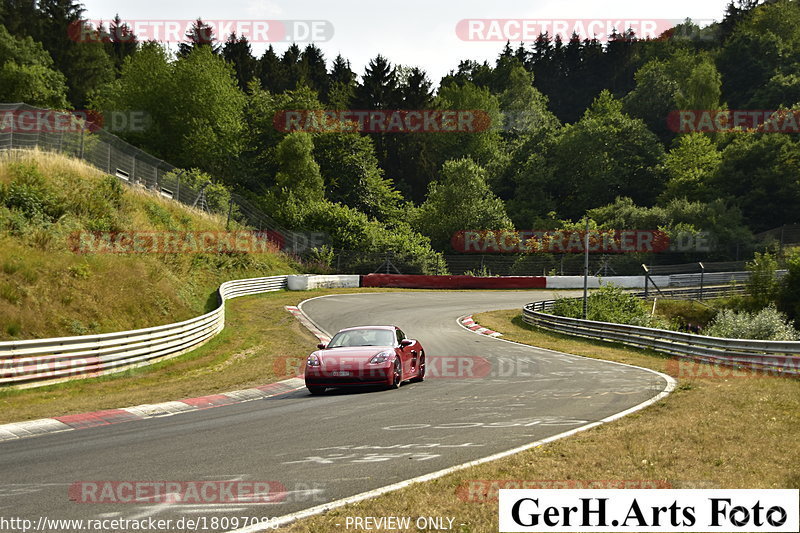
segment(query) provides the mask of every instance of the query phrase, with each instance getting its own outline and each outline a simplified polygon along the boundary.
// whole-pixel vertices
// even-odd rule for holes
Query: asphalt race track
[[[346,392],[332,391],[314,398],[305,389],[275,398],[90,429],[60,433],[0,443],[0,516],[29,518],[35,525],[42,515],[50,519],[141,518],[169,519],[211,517],[273,517],[287,514],[521,446],[596,421],[646,401],[661,392],[667,385],[662,377],[648,371],[516,345],[469,332],[455,323],[458,316],[493,309],[519,308],[531,301],[553,297],[549,291],[359,293],[310,299],[300,307],[323,329],[332,333],[343,327],[370,324],[396,324],[426,348],[429,376],[426,382],[406,384],[398,390]],[[289,491],[281,503],[208,504],[92,504],[69,501],[68,486],[77,481],[195,481],[231,480],[278,481]]]

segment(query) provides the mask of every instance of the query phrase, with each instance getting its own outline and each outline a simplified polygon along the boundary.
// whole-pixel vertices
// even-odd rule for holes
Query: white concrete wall
[[[611,283],[624,288],[644,288],[645,278],[642,274],[641,276],[617,276],[601,277],[591,276],[587,279],[589,288],[598,288],[602,284],[606,284]],[[583,288],[584,279],[583,276],[547,276],[547,282],[546,287],[549,289],[579,289]],[[670,276],[652,276],[651,279],[657,286],[662,288],[669,286]]]
[[[288,275],[288,290],[307,290],[319,288],[356,288],[360,286],[360,275]]]

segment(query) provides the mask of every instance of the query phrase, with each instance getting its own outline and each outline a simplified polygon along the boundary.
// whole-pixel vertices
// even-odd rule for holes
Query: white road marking
[[[138,514],[127,517],[131,520],[138,520],[144,518],[148,518],[156,514],[169,509],[174,508],[174,503],[169,503],[178,500],[180,496],[178,493],[167,493],[165,496],[166,501],[160,504],[147,506]]]
[[[231,531],[231,533],[253,533],[272,530],[298,520],[319,514],[354,503],[369,499],[416,484],[440,478],[451,473],[510,456],[578,433],[614,421],[627,415],[645,408],[668,396],[677,386],[676,380],[670,376],[650,369],[612,361],[596,360],[630,369],[637,369],[652,373],[664,379],[666,384],[662,391],[645,401],[595,422],[589,423],[562,433],[502,452],[386,486],[278,517],[268,525],[258,524]],[[501,338],[491,337],[498,341],[545,351],[566,359],[571,359],[583,362],[589,358],[531,346]],[[302,305],[308,301],[326,296],[321,296],[300,302],[298,306],[302,312]],[[465,330],[472,331],[461,325],[457,318],[456,323]]]

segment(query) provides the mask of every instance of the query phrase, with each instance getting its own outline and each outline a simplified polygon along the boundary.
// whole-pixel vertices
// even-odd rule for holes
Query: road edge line
[[[520,453],[604,424],[611,422],[645,408],[661,400],[675,390],[677,382],[673,377],[655,370],[624,363],[591,358],[544,349],[557,355],[593,360],[643,370],[657,375],[666,381],[666,385],[661,392],[647,400],[620,412],[608,416],[602,419],[559,434],[502,452],[420,476],[323,504],[272,519],[269,523],[252,525],[244,528],[228,530],[228,533],[257,533],[276,529],[302,519],[321,514],[338,508],[402,489],[414,484],[433,480],[455,472]],[[531,348],[541,349],[531,345],[479,333],[468,328],[461,323],[461,319],[471,315],[465,315],[455,319],[458,326],[472,333],[497,340]],[[315,323],[302,311],[302,306],[305,302],[319,298],[339,295],[324,295],[305,300],[297,305],[298,309],[310,322]]]

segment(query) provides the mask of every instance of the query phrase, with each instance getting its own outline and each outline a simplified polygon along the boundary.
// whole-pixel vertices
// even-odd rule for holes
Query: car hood
[[[323,360],[332,360],[345,358],[350,360],[365,359],[369,359],[380,352],[387,351],[394,351],[394,348],[390,346],[360,346],[358,347],[340,347],[327,349],[314,352]]]

